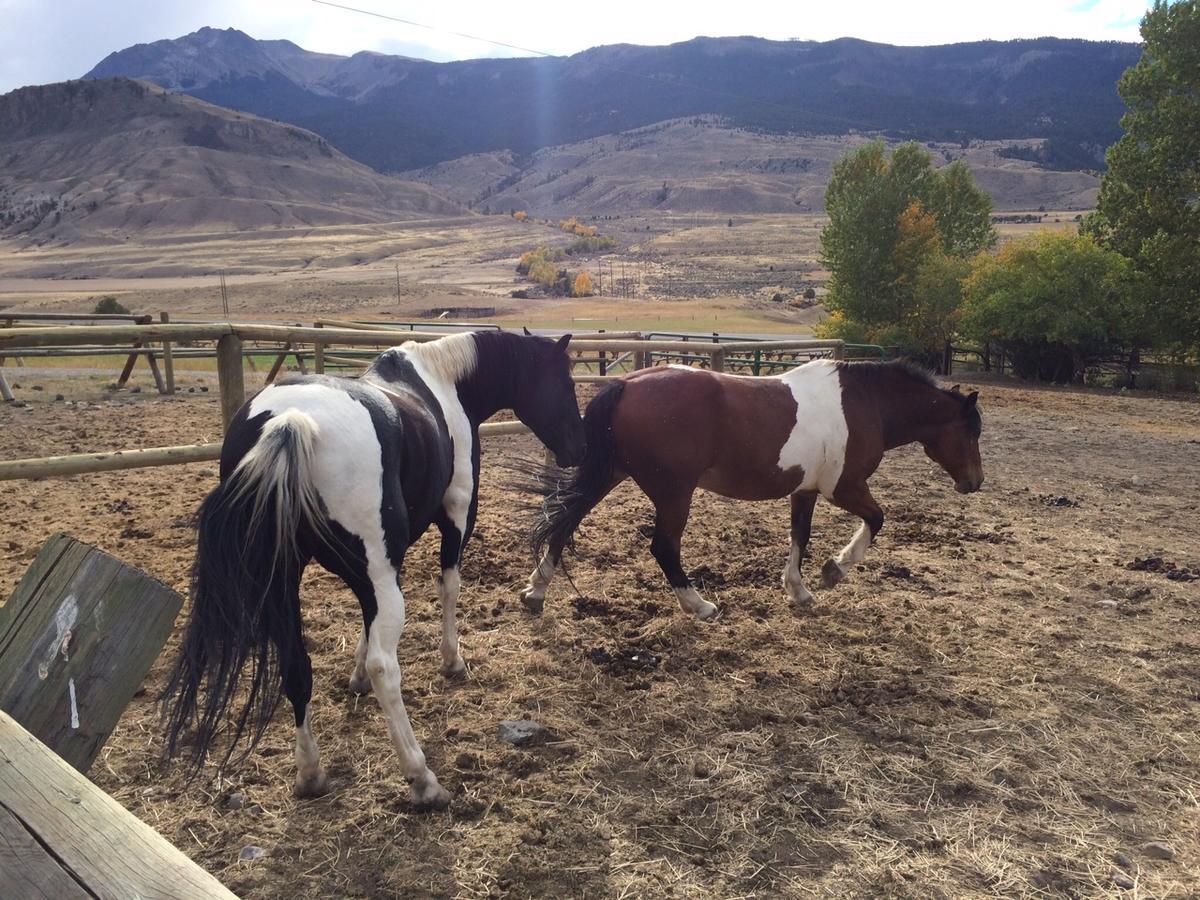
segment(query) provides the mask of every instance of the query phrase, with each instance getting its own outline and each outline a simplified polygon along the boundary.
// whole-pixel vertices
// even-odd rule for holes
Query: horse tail
[[[262,736],[281,699],[284,676],[306,654],[301,631],[298,584],[303,567],[298,535],[304,523],[323,531],[324,513],[313,479],[313,450],[319,427],[311,415],[290,408],[267,421],[254,444],[202,504],[197,515],[198,547],[191,575],[191,611],[181,647],[162,698],[166,728],[164,755],[169,762],[180,750],[187,733],[193,775],[200,769],[236,692],[241,673],[249,663],[251,671],[244,704],[236,717],[222,764],[228,763],[244,731],[250,727],[250,741],[238,761],[244,760]]]
[[[607,384],[587,405],[583,420],[587,447],[583,462],[563,480],[546,483],[542,513],[530,534],[535,563],[540,562],[549,546],[567,546],[584,518],[610,488],[616,465],[617,444],[612,425],[614,415],[622,396],[625,383],[619,380]]]

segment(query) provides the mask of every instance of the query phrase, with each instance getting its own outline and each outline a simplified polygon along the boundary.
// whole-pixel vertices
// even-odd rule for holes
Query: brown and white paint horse
[[[734,376],[677,366],[642,371],[607,386],[589,403],[584,419],[588,450],[583,464],[550,491],[532,540],[538,565],[520,596],[530,611],[541,612],[546,591],[566,545],[587,513],[623,480],[631,477],[653,502],[657,515],[651,549],[684,609],[704,620],[714,615],[717,608],[698,594],[683,571],[679,550],[695,490],[700,487],[734,499],[765,500],[790,497],[792,544],[781,581],[798,612],[813,600],[801,577],[800,566],[809,539],[814,506],[819,496],[864,520],[853,539],[822,568],[822,586],[831,588],[861,559],[884,523],[884,515],[867,484],[887,451],[916,441],[950,475],[960,493],[977,492],[984,480],[978,444],[982,424],[976,394],[940,388],[927,372],[904,362],[841,363],[818,359],[777,377]]]

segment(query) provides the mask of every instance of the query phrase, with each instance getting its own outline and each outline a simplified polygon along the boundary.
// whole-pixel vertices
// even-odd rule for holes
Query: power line
[[[391,15],[324,0],[311,0],[317,4],[391,21],[431,31],[443,33],[538,56],[551,57],[558,55],[544,51],[523,47],[508,43],[426,24]]]

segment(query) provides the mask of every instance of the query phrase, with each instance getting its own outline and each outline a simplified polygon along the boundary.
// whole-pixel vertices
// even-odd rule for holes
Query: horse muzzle
[[[961,494],[968,494],[976,492],[980,490],[985,478],[981,475],[976,479],[966,479],[955,482],[955,490]]]

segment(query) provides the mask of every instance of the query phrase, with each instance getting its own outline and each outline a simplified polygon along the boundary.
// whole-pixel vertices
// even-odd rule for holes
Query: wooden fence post
[[[245,401],[245,394],[243,370],[243,343],[241,338],[234,334],[226,334],[219,339],[217,346],[218,373],[221,399],[223,430],[227,430],[230,423]]]
[[[317,340],[314,344],[314,372],[322,375],[325,371],[325,344]],[[314,326],[322,329],[323,325],[319,321]]]
[[[845,346],[844,342],[840,341],[834,345],[831,350],[831,358],[835,360],[843,360],[845,357]]]
[[[607,355],[605,351],[601,350],[599,353],[599,365],[598,374],[602,376],[607,376]],[[605,329],[598,329],[598,333],[602,335],[605,333]]]
[[[174,359],[173,356],[173,347],[172,342],[168,340],[163,340],[163,358],[166,387],[166,393],[169,395],[175,395]],[[163,311],[160,314],[160,320],[162,324],[170,324],[169,312]]]
[[[183,601],[177,593],[138,569],[60,533],[46,542],[5,606],[0,609],[0,706],[81,773],[87,772],[169,636]]]
[[[722,348],[712,352],[710,356],[710,369],[714,372],[724,372],[726,351]]]

